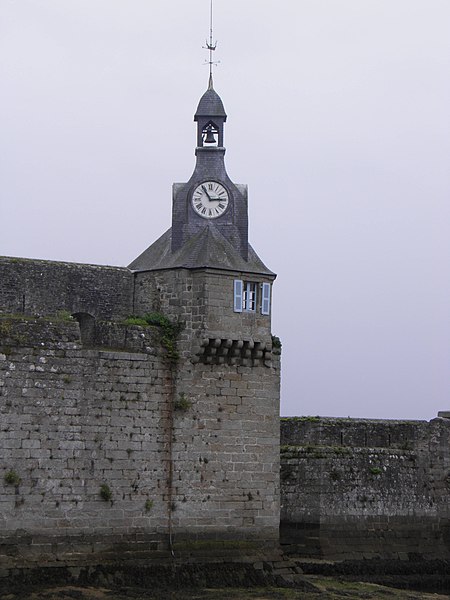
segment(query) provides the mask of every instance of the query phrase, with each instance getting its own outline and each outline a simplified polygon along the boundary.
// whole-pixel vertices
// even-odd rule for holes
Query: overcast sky
[[[260,256],[278,275],[274,288],[273,331],[283,340],[282,414],[427,419],[450,407],[450,115],[450,0],[215,0],[215,36],[218,40],[215,85],[228,113],[225,135],[227,172],[235,182],[249,184],[250,241]],[[0,0],[0,255],[126,266],[171,225],[171,182],[188,180],[194,167],[195,129],[192,116],[207,85],[204,44],[209,28],[209,0]]]

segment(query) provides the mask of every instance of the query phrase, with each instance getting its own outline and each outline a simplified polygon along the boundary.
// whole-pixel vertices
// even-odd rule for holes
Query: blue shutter
[[[261,309],[261,313],[264,315],[269,315],[270,313],[270,297],[271,287],[269,283],[263,283],[262,286],[262,294]]]
[[[243,308],[243,281],[241,280],[234,280],[234,312],[242,312]]]

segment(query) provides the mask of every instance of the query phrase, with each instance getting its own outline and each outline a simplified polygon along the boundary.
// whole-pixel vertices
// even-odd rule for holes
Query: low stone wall
[[[282,485],[281,538],[286,550],[306,556],[332,559],[407,558],[448,558],[450,547],[449,501],[450,497],[450,420],[437,418],[430,422],[385,421],[307,417],[281,420],[281,475]]]

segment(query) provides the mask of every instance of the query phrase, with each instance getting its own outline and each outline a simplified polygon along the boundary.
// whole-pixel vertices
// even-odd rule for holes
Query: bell
[[[216,143],[216,139],[212,128],[210,127],[209,126],[206,130],[206,136],[204,139],[204,143],[207,144],[211,144]]]

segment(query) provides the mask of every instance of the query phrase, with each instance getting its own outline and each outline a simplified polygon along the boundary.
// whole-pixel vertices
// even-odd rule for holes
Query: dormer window
[[[261,283],[239,280],[234,280],[234,312],[255,312],[259,309],[262,315],[270,315],[270,298],[271,288],[270,283]]]

